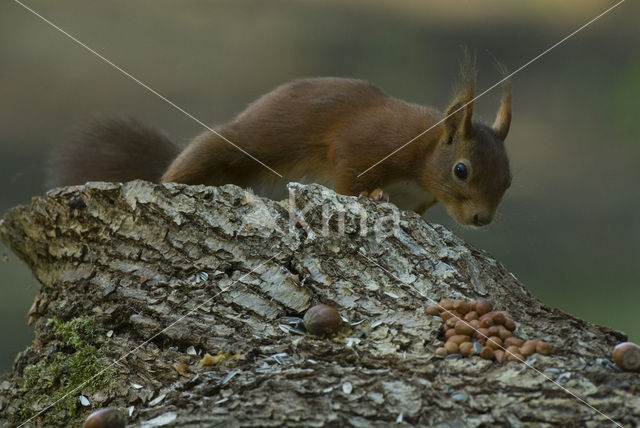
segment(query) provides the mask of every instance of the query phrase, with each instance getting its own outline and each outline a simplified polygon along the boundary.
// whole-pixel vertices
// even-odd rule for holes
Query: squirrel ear
[[[504,84],[503,95],[497,115],[492,128],[496,136],[499,140],[504,142],[507,136],[510,127],[511,117],[511,86],[508,80]]]
[[[453,102],[451,106],[446,111],[444,114],[444,123],[450,135],[457,134],[464,137],[468,136],[472,134],[472,125],[471,121],[473,112],[472,93],[468,100],[462,99]]]

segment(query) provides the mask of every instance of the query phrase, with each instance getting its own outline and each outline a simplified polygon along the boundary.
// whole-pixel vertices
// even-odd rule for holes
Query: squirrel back
[[[50,162],[49,169],[48,186],[53,187],[82,184],[88,181],[128,181],[136,179],[158,182],[170,164],[182,150],[163,134],[130,118],[107,118],[109,119],[91,120],[81,126],[69,142],[55,152]]]
[[[479,226],[489,224],[512,178],[504,143],[511,123],[511,93],[508,80],[503,83],[504,93],[494,124],[488,125],[472,120],[475,82],[475,66],[468,54],[463,63],[459,84],[453,100],[444,112],[391,97],[370,83],[356,79],[334,78],[303,79],[287,83],[264,95],[250,105],[231,122],[209,129],[192,139],[184,150],[179,150],[167,137],[131,119],[113,119],[92,124],[59,153],[54,164],[56,185],[80,184],[89,180],[126,181],[137,179],[159,182],[213,185],[233,184],[254,189],[261,195],[277,199],[286,197],[286,182],[291,181],[322,183],[345,195],[367,194],[377,199],[389,199],[401,209],[409,209],[422,213],[435,203],[442,203],[448,212],[458,223]]]

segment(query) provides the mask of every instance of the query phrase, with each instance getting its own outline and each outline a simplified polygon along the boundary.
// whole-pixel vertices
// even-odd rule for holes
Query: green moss
[[[111,369],[97,375],[109,365],[100,349],[93,345],[98,330],[91,320],[83,317],[64,322],[57,318],[52,319],[46,324],[60,343],[58,352],[51,353],[48,358],[25,368],[24,372],[25,388],[25,404],[21,412],[21,418],[27,419],[38,413],[40,408],[57,403],[37,418],[39,422],[45,425],[67,423],[78,415],[78,397],[82,392],[86,394],[104,388],[112,377]]]

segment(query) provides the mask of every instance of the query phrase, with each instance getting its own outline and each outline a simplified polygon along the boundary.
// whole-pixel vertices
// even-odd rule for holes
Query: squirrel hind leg
[[[49,164],[47,185],[51,187],[82,184],[88,181],[105,181],[122,182],[137,179],[157,182],[173,159],[180,153],[180,149],[163,134],[130,118],[110,118],[112,119],[93,120],[81,126],[69,142],[54,152]]]

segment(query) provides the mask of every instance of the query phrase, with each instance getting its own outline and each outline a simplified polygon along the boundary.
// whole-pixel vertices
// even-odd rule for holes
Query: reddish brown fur
[[[385,187],[400,180],[415,182],[444,205],[456,221],[465,224],[483,225],[490,222],[500,200],[510,181],[509,167],[503,143],[510,122],[510,97],[507,93],[493,128],[472,122],[472,104],[460,108],[472,99],[475,74],[468,60],[463,70],[460,89],[445,115],[452,114],[445,121],[360,177],[358,175],[422,132],[436,124],[443,117],[437,111],[390,97],[371,84],[360,80],[336,78],[322,78],[299,80],[284,85],[256,100],[232,122],[217,128],[219,133],[265,164],[282,174],[282,179],[212,132],[207,131],[195,138],[173,161],[161,178],[162,182],[217,185],[232,183],[247,187],[284,187],[285,182],[305,179],[333,184],[338,193],[350,195]],[[470,169],[469,179],[462,181],[454,176],[453,167],[463,161]],[[417,200],[425,210],[434,202]]]

